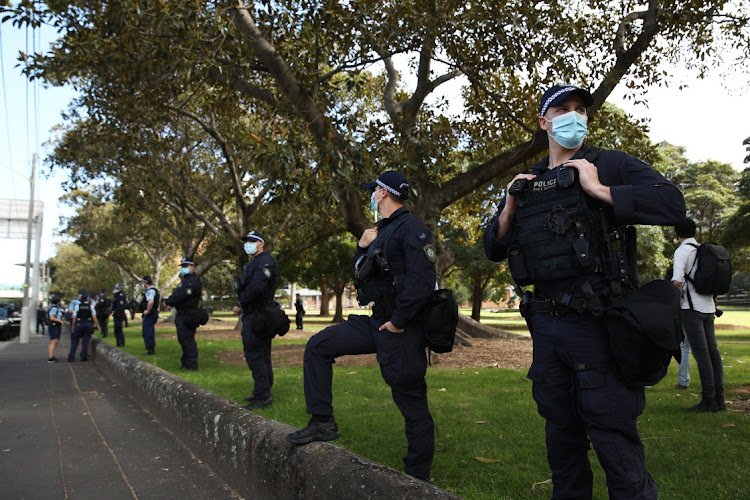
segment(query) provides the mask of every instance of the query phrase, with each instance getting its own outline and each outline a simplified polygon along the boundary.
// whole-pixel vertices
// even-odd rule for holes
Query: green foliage
[[[101,257],[90,254],[74,243],[64,242],[56,244],[56,255],[48,261],[51,272],[52,285],[50,292],[54,294],[61,294],[65,299],[66,303],[77,296],[78,288],[84,288],[90,293],[96,293],[103,288],[110,294],[114,284],[123,280],[116,265]]]

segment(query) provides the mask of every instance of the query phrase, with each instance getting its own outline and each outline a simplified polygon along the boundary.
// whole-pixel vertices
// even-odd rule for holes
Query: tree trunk
[[[330,297],[327,277],[322,275],[321,280],[321,297],[320,316],[329,316],[329,305]]]
[[[335,323],[339,323],[344,321],[343,316],[343,294],[345,287],[346,283],[337,283],[334,289],[335,297],[335,314],[332,320]]]
[[[474,276],[473,280],[472,301],[472,309],[471,318],[478,322],[480,321],[481,310],[482,300],[484,293],[484,289],[483,282],[482,278],[478,276]]]

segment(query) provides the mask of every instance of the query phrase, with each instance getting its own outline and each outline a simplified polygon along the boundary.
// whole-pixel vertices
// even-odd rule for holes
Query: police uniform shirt
[[[77,298],[70,300],[67,311],[71,312],[72,313],[78,309],[78,305],[81,301]]]
[[[122,313],[128,307],[127,300],[125,294],[121,291],[117,291],[113,297],[113,302],[112,306],[114,312],[118,313]]]
[[[61,320],[64,314],[62,309],[58,304],[54,304],[50,307],[48,315],[50,319],[55,318],[53,319]],[[60,326],[60,323],[56,322],[52,322],[52,326]]]
[[[109,314],[110,304],[110,300],[105,296],[100,296],[97,301],[95,308],[97,316],[106,316]]]
[[[402,289],[398,290],[396,306],[390,320],[396,328],[403,329],[408,321],[418,316],[433,294],[436,285],[435,254],[431,239],[431,233],[417,217],[410,217],[407,221],[400,224],[391,236],[385,250],[390,266],[390,272],[395,276],[404,276],[399,280]],[[388,225],[395,222],[398,217],[410,213],[405,207],[400,207],[387,218],[383,219],[376,224],[379,230]],[[353,262],[367,254],[367,248],[357,247]]]
[[[178,310],[189,309],[195,309],[200,301],[202,290],[202,285],[199,279],[194,272],[183,276],[181,282],[167,299],[165,299],[165,304],[176,307]]]
[[[693,309],[704,314],[715,313],[716,309],[712,295],[707,295],[699,294],[695,289],[692,283],[686,279],[686,275],[693,279],[697,270],[696,261],[698,249],[691,245],[698,245],[696,238],[686,238],[676,250],[674,254],[674,260],[672,281],[677,281],[682,283],[683,289],[681,301],[681,309],[691,309],[690,304],[692,300]],[[690,297],[690,302],[688,299],[688,292]]]
[[[252,259],[245,265],[243,276],[243,287],[239,295],[238,300],[239,305],[244,308],[252,308],[272,300],[276,289],[277,271],[277,266],[275,261],[268,252],[264,251]]]
[[[600,183],[610,187],[614,204],[608,207],[613,211],[615,225],[641,224],[652,225],[674,225],[685,218],[685,202],[682,194],[675,185],[650,166],[641,160],[621,151],[615,150],[599,150],[584,144],[571,159],[588,158],[597,168]],[[499,262],[507,258],[508,248],[512,245],[514,238],[512,224],[501,240],[497,238],[498,218],[505,205],[505,198],[503,198],[492,221],[485,230],[483,245],[486,256],[492,261]],[[532,173],[538,174],[547,171],[549,166],[549,156],[532,166]]]

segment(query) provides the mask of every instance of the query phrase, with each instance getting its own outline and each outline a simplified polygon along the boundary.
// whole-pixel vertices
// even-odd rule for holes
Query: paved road
[[[166,428],[100,372],[92,362],[65,362],[69,339],[64,337],[56,351],[57,363],[47,364],[47,336],[32,335],[29,344],[19,344],[17,339],[0,343],[0,496],[4,499],[91,499],[102,500],[167,498],[192,499],[240,499],[207,465],[201,462]]]

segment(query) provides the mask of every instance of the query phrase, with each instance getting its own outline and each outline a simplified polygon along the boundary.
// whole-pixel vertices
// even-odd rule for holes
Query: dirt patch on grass
[[[438,354],[432,353],[432,364],[437,367],[452,368],[476,368],[487,367],[525,369],[530,366],[532,354],[532,340],[526,337],[519,339],[472,339],[473,347],[455,346],[452,353]],[[302,366],[305,344],[283,345],[275,343],[272,347],[272,361],[275,366]],[[377,366],[376,356],[366,355],[342,356],[336,360],[336,366]],[[241,334],[237,330],[218,329],[214,330],[199,330],[199,337],[206,339],[226,340],[239,338]],[[239,348],[220,352],[218,356],[221,362],[240,365],[245,365],[244,353]],[[283,339],[308,339],[315,333],[303,330],[291,330]]]

